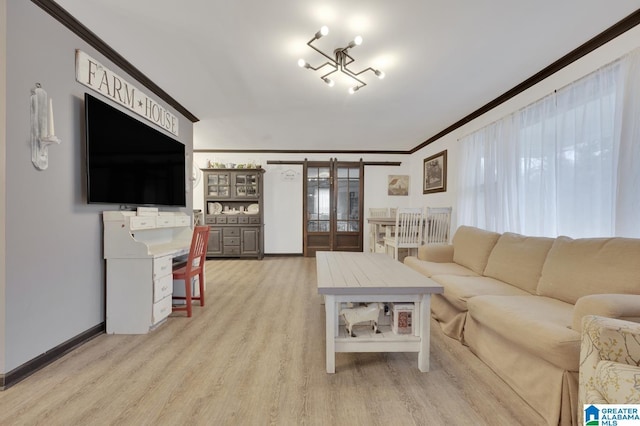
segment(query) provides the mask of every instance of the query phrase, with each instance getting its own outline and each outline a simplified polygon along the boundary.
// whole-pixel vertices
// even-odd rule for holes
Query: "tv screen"
[[[185,175],[185,146],[180,142],[86,93],[85,94],[85,107],[87,159],[87,203],[103,203],[138,206],[186,206]]]

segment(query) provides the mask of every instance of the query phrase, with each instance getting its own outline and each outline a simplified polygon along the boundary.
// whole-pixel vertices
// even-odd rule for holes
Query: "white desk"
[[[444,288],[425,276],[383,254],[346,252],[317,252],[316,256],[318,292],[325,296],[326,336],[326,373],[335,373],[335,352],[418,352],[418,369],[423,372],[429,371],[430,324],[430,296],[434,293],[442,293]],[[414,333],[410,335],[396,335],[390,330],[382,330],[382,333],[364,337],[352,337],[340,334],[338,317],[340,305],[346,302],[408,302],[414,304]]]
[[[173,285],[172,264],[174,258],[188,254],[192,237],[191,218],[182,212],[161,212],[152,216],[137,216],[136,212],[122,211],[104,211],[103,215],[104,229],[104,257],[106,261],[106,278],[107,284],[106,299],[106,331],[110,334],[142,334],[147,333],[165,321],[172,310],[172,299]]]

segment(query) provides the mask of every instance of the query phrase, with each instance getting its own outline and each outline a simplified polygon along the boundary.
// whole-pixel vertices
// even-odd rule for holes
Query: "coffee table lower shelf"
[[[420,337],[409,334],[397,334],[392,331],[390,326],[379,326],[380,334],[374,334],[372,330],[363,332],[360,328],[355,330],[357,337],[350,337],[343,326],[340,326],[339,336],[334,339],[335,345],[335,352],[420,352]]]

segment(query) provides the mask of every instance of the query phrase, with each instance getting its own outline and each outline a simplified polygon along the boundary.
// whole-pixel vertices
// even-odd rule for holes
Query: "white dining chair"
[[[425,230],[425,244],[449,244],[451,221],[452,207],[427,207]]]
[[[395,232],[393,236],[389,236],[385,238],[385,251],[393,256],[393,259],[400,260],[398,255],[399,249],[407,249],[410,255],[414,249],[417,255],[417,249],[423,244],[423,232],[424,212],[422,208],[398,208],[396,213]]]
[[[384,252],[384,233],[383,231],[384,227],[377,224],[372,223],[370,226],[370,252]],[[389,217],[389,208],[369,208],[369,215],[368,217],[372,218]]]

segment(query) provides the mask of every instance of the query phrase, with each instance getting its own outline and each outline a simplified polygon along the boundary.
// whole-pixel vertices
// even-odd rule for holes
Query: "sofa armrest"
[[[453,253],[454,255],[453,245],[426,244],[419,247],[417,256],[419,260],[421,260],[439,263],[453,263]]]
[[[606,392],[602,392],[602,380],[598,378],[598,365],[602,371],[601,361],[607,361],[634,366],[640,365],[640,324],[632,322],[592,315],[588,315],[583,318],[582,328],[579,373],[578,416],[580,420],[578,424],[582,424],[583,412],[583,404],[606,403],[630,403],[634,401],[609,401],[605,399]],[[634,394],[628,385],[618,391],[634,395],[626,396],[635,400],[640,397],[636,389]]]
[[[573,314],[572,328],[580,333],[582,325],[582,320],[585,315],[597,315],[605,317],[626,320],[636,322],[640,322],[640,295],[624,294],[595,294],[581,297],[577,301],[574,307]]]

